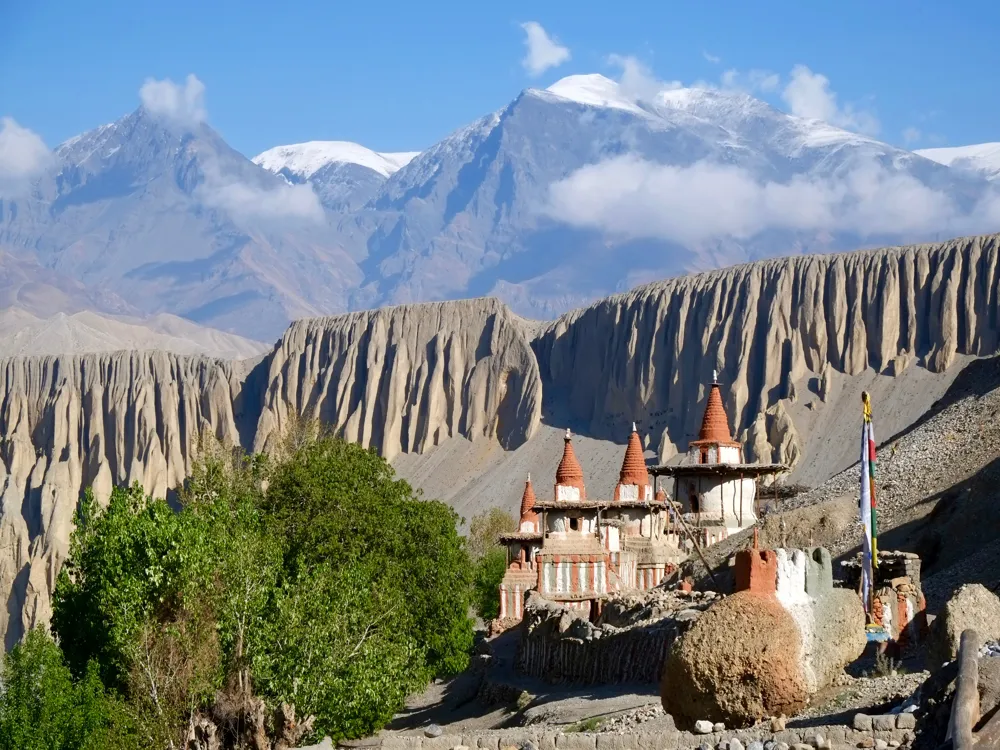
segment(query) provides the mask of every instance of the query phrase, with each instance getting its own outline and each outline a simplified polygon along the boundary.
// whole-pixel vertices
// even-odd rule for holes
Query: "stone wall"
[[[657,683],[669,649],[674,641],[700,614],[701,603],[691,605],[654,619],[624,627],[607,624],[595,625],[565,607],[531,596],[526,606],[516,664],[519,672],[551,682],[566,682],[587,684]]]
[[[435,738],[407,735],[390,735],[371,744],[387,750],[452,750],[458,747],[486,750],[501,750],[512,747],[522,748],[530,740],[538,750],[692,750],[703,745],[714,748],[722,742],[738,738],[745,747],[755,740],[783,742],[790,746],[802,743],[811,743],[819,735],[836,747],[874,746],[876,740],[907,744],[915,732],[908,722],[904,727],[869,728],[860,730],[844,725],[832,725],[803,728],[791,728],[774,733],[764,726],[748,730],[715,732],[702,735],[674,730],[620,733],[604,732],[557,732],[521,727],[504,730],[471,732],[466,734],[445,734]]]

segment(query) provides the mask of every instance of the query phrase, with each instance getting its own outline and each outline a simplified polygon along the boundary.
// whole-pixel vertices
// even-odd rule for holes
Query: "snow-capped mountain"
[[[320,142],[279,147],[247,160],[205,124],[182,127],[140,109],[114,123],[91,131],[56,148],[54,165],[27,198],[0,199],[0,250],[84,283],[88,290],[113,290],[127,306],[144,314],[168,312],[260,340],[273,338],[291,319],[391,303],[496,294],[526,316],[545,317],[647,280],[764,257],[942,238],[972,231],[997,231],[988,221],[1000,215],[999,187],[976,174],[816,121],[792,117],[744,93],[695,89],[635,93],[604,76],[566,77],[547,89],[528,89],[502,108],[464,127],[419,154],[380,154],[355,144]]]
[[[1000,180],[1000,143],[986,143],[976,145],[925,149],[917,150],[915,153],[939,163],[981,175],[991,180]]]
[[[327,207],[336,211],[353,210],[359,208],[375,195],[386,179],[410,162],[420,152],[378,153],[356,143],[344,141],[314,141],[305,143],[274,147],[252,158],[254,163],[285,178],[290,184],[310,184]]]
[[[307,180],[320,170],[332,164],[353,164],[367,168],[387,178],[410,162],[420,152],[378,153],[356,143],[345,141],[312,141],[306,143],[278,146],[256,155],[251,161],[274,173]]]
[[[55,149],[55,162],[28,197],[0,201],[0,247],[15,255],[31,257],[41,265],[93,287],[109,286],[133,307],[144,313],[172,313],[203,323],[267,340],[281,333],[288,319],[345,308],[347,291],[361,280],[355,261],[343,253],[317,196],[308,186],[291,186],[229,147],[219,135],[206,125],[182,127],[140,108],[120,119],[70,140]]]
[[[547,316],[597,297],[647,280],[779,254],[822,251],[934,237],[934,231],[891,232],[891,221],[870,221],[875,231],[861,232],[861,226],[825,227],[817,218],[834,217],[830,203],[857,199],[850,192],[903,195],[899,186],[943,194],[968,211],[986,188],[984,182],[887,144],[815,121],[792,117],[746,94],[684,88],[660,93],[646,101],[627,94],[618,83],[599,75],[567,77],[545,90],[526,90],[506,107],[457,132],[422,153],[389,180],[374,199],[356,215],[354,235],[366,238],[365,285],[352,296],[352,307],[474,294],[498,294],[524,315]],[[673,232],[694,219],[709,227],[726,219],[741,235]],[[785,220],[777,230],[753,220],[765,210]],[[739,217],[728,214],[727,192],[741,202]],[[688,206],[681,199],[689,185],[697,188]],[[815,198],[811,206],[798,206],[798,197]]]

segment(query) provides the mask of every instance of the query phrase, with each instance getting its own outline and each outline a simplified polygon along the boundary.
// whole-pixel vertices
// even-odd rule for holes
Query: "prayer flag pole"
[[[862,570],[861,593],[868,624],[869,640],[884,640],[885,635],[880,622],[875,622],[874,611],[875,581],[874,575],[878,565],[878,532],[875,476],[876,462],[876,446],[872,418],[871,398],[867,392],[862,392],[863,422],[860,469],[860,501],[859,505],[860,517],[864,532],[862,555]]]

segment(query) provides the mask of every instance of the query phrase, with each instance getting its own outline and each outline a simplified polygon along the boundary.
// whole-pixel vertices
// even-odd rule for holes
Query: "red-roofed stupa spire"
[[[577,459],[573,448],[571,431],[567,428],[564,440],[564,448],[562,457],[556,472],[555,497],[557,501],[568,500],[585,500],[585,488],[582,469]]]
[[[520,514],[519,531],[523,531],[533,532],[538,530],[538,515],[534,509],[536,499],[531,482],[530,472],[527,477],[520,507]]]
[[[728,417],[725,410],[717,377],[717,373],[713,371],[713,381],[711,385],[698,441],[709,441],[726,443],[733,441],[728,422]]]
[[[701,427],[697,440],[690,442],[689,451],[693,449],[703,452],[715,448],[716,458],[709,463],[720,462],[718,455],[720,448],[736,448],[741,450],[740,444],[733,439],[723,401],[717,372],[713,371],[713,379],[711,383]]]
[[[642,443],[634,421],[622,465],[619,482],[615,489],[614,500],[618,501],[623,499],[638,500],[647,500],[650,486],[648,473],[643,453]],[[623,496],[623,488],[630,488],[624,491],[625,498]]]

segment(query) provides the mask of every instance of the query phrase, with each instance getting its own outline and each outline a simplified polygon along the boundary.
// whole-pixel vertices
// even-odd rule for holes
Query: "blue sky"
[[[661,80],[719,82],[726,70],[737,70],[745,82],[751,70],[780,75],[780,84],[758,94],[787,110],[791,108],[783,94],[796,65],[808,67],[813,85],[829,79],[823,91],[836,97],[837,116],[862,124],[883,140],[912,148],[1000,141],[1000,68],[995,51],[1000,4],[985,2],[659,2],[643,3],[525,2],[481,3],[273,2],[210,0],[151,3],[117,0],[78,2],[0,0],[0,112],[39,134],[50,145],[123,115],[139,105],[138,90],[146,78],[182,80],[193,72],[204,84],[208,120],[233,147],[251,156],[273,145],[318,139],[353,140],[380,151],[424,149],[453,130],[509,102],[523,87],[548,85],[566,74],[593,72],[618,75],[608,55],[632,56]],[[570,53],[568,60],[535,76],[523,66],[526,50],[523,22],[536,21]]]

